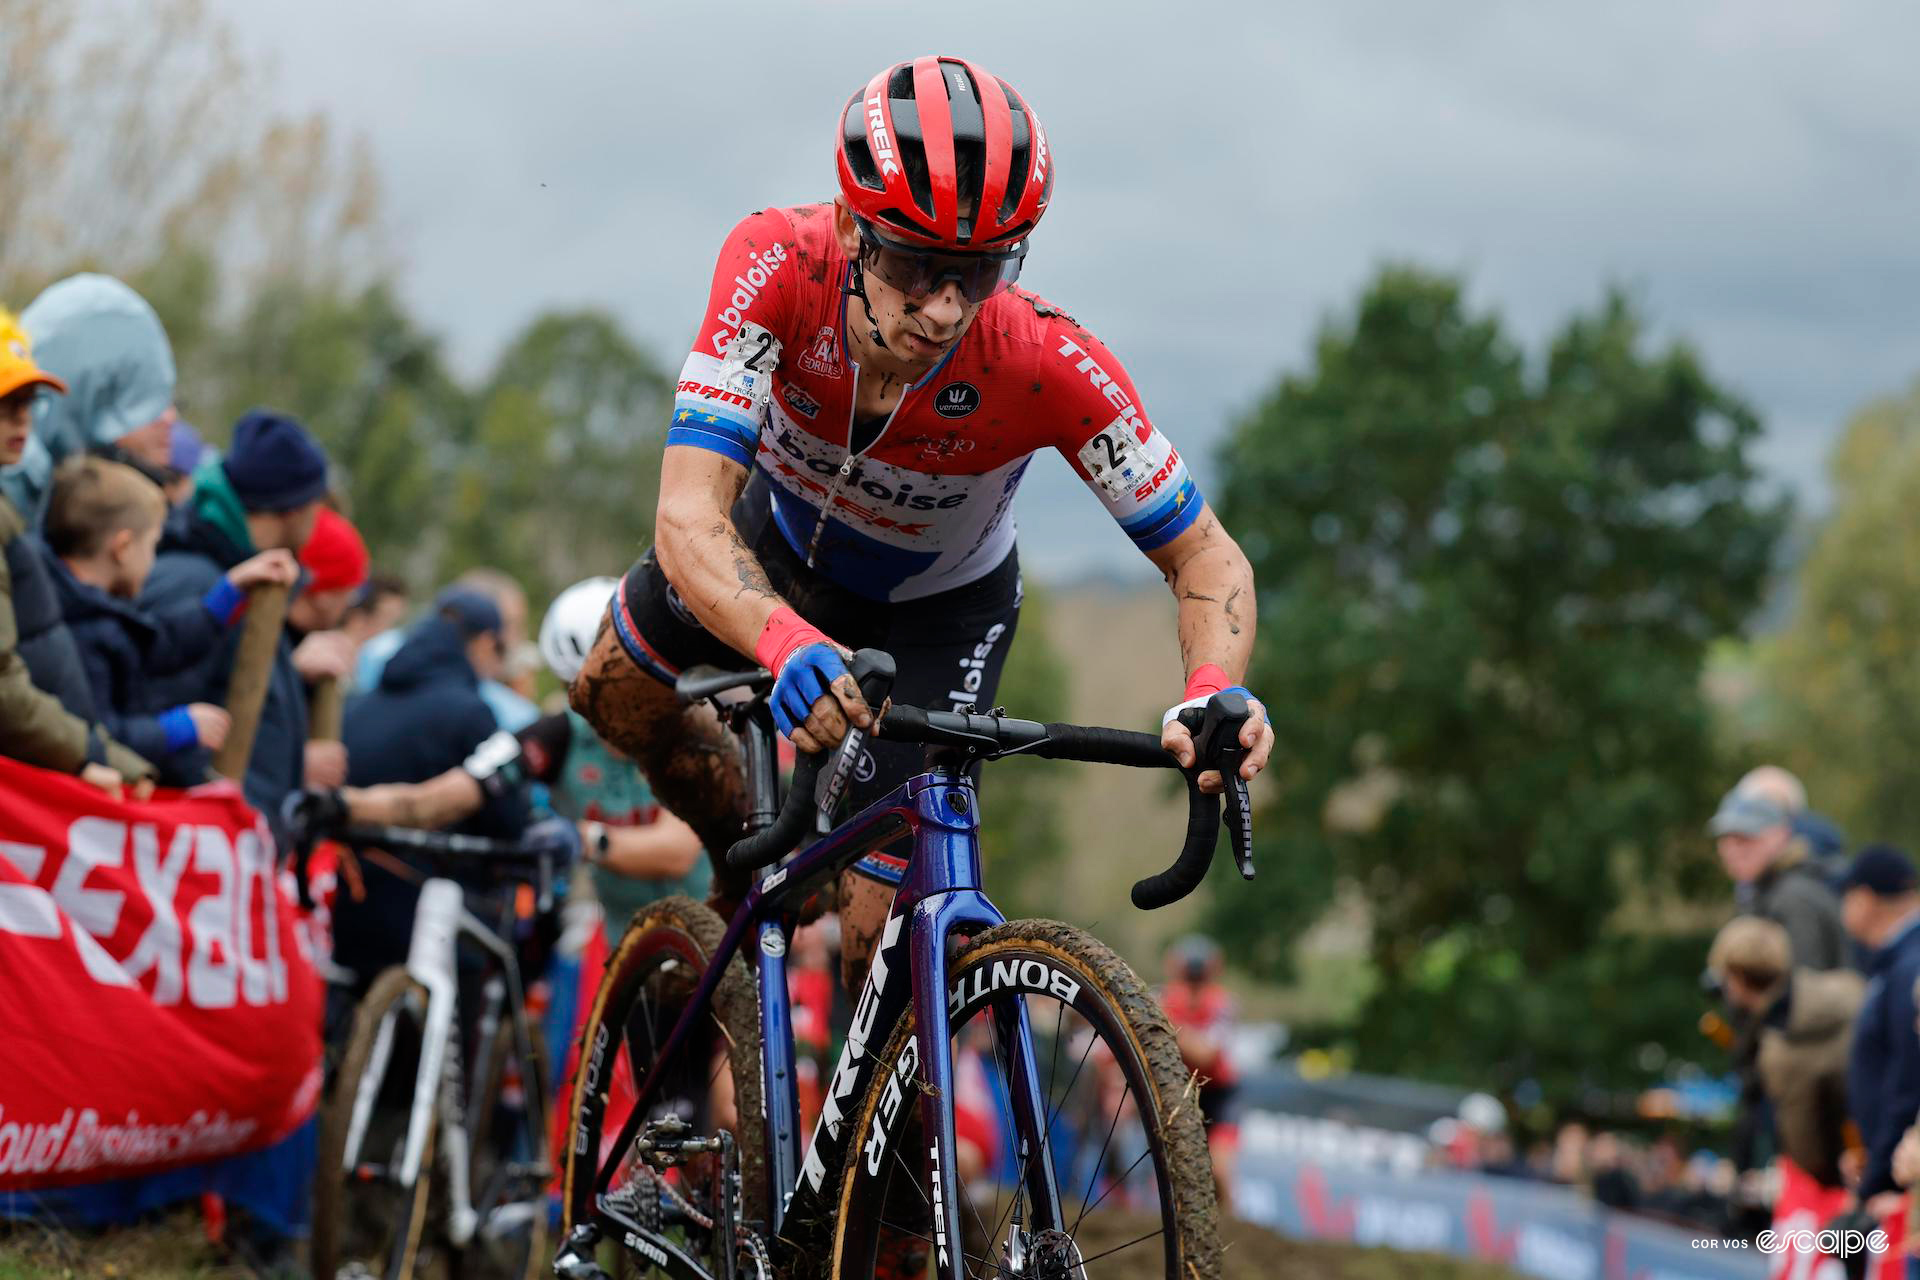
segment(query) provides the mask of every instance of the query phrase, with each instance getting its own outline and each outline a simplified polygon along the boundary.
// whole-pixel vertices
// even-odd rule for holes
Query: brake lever
[[[816,792],[816,831],[824,835],[832,829],[832,813],[839,805],[869,736],[869,731],[850,724],[830,770],[823,770]],[[877,724],[890,695],[897,669],[891,655],[876,649],[861,649],[855,653],[849,668]]]
[[[1236,865],[1244,880],[1254,878],[1252,847],[1252,809],[1248,784],[1239,772],[1247,756],[1247,749],[1241,745],[1239,735],[1252,713],[1245,694],[1229,690],[1214,694],[1203,707],[1186,708],[1178,718],[1194,737],[1196,769],[1218,768],[1222,776],[1228,834]]]

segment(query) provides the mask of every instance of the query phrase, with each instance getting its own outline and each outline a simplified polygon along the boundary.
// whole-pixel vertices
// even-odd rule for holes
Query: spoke
[[[1057,1103],[1051,1106],[1046,1115],[1043,1131],[1036,1146],[1021,1163],[1018,1179],[1018,1185],[1024,1185],[1035,1158],[1050,1142],[1052,1124],[1064,1107],[1066,1097],[1070,1095],[1099,1036],[1098,1030],[1089,1023],[1090,1037],[1072,1076]],[[1015,1200],[1009,1203],[1009,1216],[1013,1203],[1017,1202],[1019,1191],[1016,1185]],[[1063,1017],[1065,1007],[1064,1002],[1061,1007]]]
[[[908,1167],[896,1145],[892,1151],[896,1161],[909,1182],[914,1188],[924,1204],[931,1210],[931,1203],[926,1191],[921,1187],[919,1177],[912,1169]],[[884,1186],[879,1193],[884,1195]]]
[[[1123,1092],[1117,1103],[1107,1136],[1093,1165],[1087,1189],[1083,1196],[1083,1207],[1072,1228],[1069,1229],[1068,1235],[1076,1234],[1085,1215],[1088,1203],[1092,1196],[1093,1187],[1098,1178],[1127,1099],[1131,1094],[1130,1084]]]
[[[1091,1204],[1084,1206],[1080,1216],[1082,1220],[1097,1207],[1116,1186],[1123,1185],[1125,1181],[1139,1165],[1153,1151],[1149,1143],[1116,1181],[1111,1182],[1102,1195]],[[1076,1232],[1080,1223],[1076,1222]]]
[[[892,1229],[920,1240],[934,1247],[936,1243],[932,1237],[907,1225],[890,1221],[882,1217],[879,1225],[884,1229]],[[969,1253],[961,1248],[960,1253],[963,1260],[981,1263],[991,1268],[997,1269],[993,1259]]]
[[[998,1019],[988,1014],[989,1031],[992,1035],[996,1061],[1000,1064],[1006,1091],[1006,1105],[1004,1113],[1008,1140],[1007,1152],[1017,1165],[1021,1161],[1014,1117],[1015,1090],[1013,1080],[1014,1069],[1011,1054],[1003,1038],[999,1034]],[[996,1230],[987,1234],[990,1244],[999,1237],[999,1224],[1016,1209],[1024,1182],[1024,1178],[1015,1180],[1005,1216],[1000,1209],[1000,1190],[996,1182],[994,1211],[996,1216]],[[1043,1099],[1039,1107],[1044,1112],[1047,1106]],[[1041,1135],[1040,1141],[1044,1146],[1045,1136]]]
[[[1165,1228],[1163,1227],[1132,1240],[1081,1260],[1075,1269],[1080,1270],[1084,1275],[1084,1269],[1086,1265],[1164,1234]]]

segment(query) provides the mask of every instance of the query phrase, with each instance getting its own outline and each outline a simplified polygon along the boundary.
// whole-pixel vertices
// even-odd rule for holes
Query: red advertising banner
[[[63,1186],[187,1165],[272,1144],[310,1117],[321,1091],[320,990],[290,885],[275,873],[274,846],[265,824],[229,783],[124,804],[77,780],[0,759],[0,1190]]]

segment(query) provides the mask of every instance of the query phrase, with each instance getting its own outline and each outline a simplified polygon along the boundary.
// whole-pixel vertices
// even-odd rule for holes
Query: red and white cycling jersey
[[[966,333],[932,372],[908,388],[877,438],[859,454],[848,454],[859,369],[845,354],[850,265],[833,234],[833,205],[825,203],[756,212],[735,227],[720,255],[708,308],[680,376],[667,445],[706,448],[769,474],[775,522],[793,549],[832,581],[875,600],[908,600],[965,585],[999,566],[1014,545],[1011,499],[1034,451],[1050,445],[1061,453],[1143,551],[1163,546],[1192,524],[1203,504],[1176,449],[1150,422],[1125,371],[1112,354],[1073,319],[1017,287],[984,302]]]

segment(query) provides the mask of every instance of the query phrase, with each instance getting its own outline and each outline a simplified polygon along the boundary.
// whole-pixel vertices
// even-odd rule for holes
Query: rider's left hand
[[[1213,680],[1207,677],[1220,670],[1210,664],[1197,670],[1190,681],[1185,699],[1168,710],[1164,719],[1161,741],[1163,747],[1176,757],[1184,769],[1195,763],[1195,749],[1190,731],[1176,719],[1179,710],[1188,705],[1203,705],[1212,693],[1231,687],[1247,695],[1251,713],[1239,736],[1240,743],[1248,752],[1239,770],[1241,778],[1251,781],[1266,765],[1272,750],[1274,735],[1261,702],[1242,686],[1227,686],[1223,673]],[[1202,793],[1215,794],[1225,790],[1219,770],[1207,770],[1199,775],[1198,783]]]

